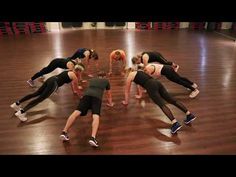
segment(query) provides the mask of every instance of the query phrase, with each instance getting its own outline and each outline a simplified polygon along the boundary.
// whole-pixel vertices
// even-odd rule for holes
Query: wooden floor
[[[183,30],[177,31],[94,30],[72,30],[74,31],[54,32],[43,34],[35,34],[31,36],[4,37],[0,38],[0,64],[1,68],[0,81],[0,154],[119,154],[148,154],[152,155],[167,154],[236,154],[236,51],[236,43],[214,32],[194,31]],[[81,47],[94,48],[99,52],[101,68],[107,70],[109,53],[114,49],[120,48],[125,50],[129,59],[138,52],[146,50],[156,50],[160,52],[166,57],[180,65],[179,73],[199,84],[200,94],[195,100],[188,97],[189,91],[182,87],[163,78],[161,80],[171,94],[184,103],[198,117],[191,126],[184,126],[175,137],[170,134],[170,122],[157,106],[151,101],[147,95],[144,95],[145,107],[141,106],[140,102],[134,98],[135,87],[132,87],[130,105],[125,109],[120,103],[124,97],[123,91],[125,78],[116,73],[110,79],[112,89],[113,99],[116,104],[114,108],[102,107],[102,115],[97,139],[100,145],[99,149],[92,149],[87,142],[91,131],[91,115],[78,119],[69,134],[71,139],[70,143],[61,143],[59,136],[68,118],[78,103],[78,98],[72,94],[69,85],[64,86],[55,94],[31,110],[27,113],[29,121],[22,123],[13,115],[14,111],[8,105],[25,95],[34,91],[26,82],[32,75],[50,62],[53,58],[70,56],[76,49]],[[170,106],[177,119],[182,122],[185,115],[174,107]],[[60,69],[51,73],[46,77],[59,73]],[[37,81],[37,86],[43,84]],[[116,65],[114,70],[118,70]]]

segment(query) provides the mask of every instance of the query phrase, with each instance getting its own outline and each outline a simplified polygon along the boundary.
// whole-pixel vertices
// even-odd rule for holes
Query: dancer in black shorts
[[[96,135],[98,130],[99,124],[100,112],[102,103],[103,93],[105,89],[107,91],[107,95],[108,101],[107,106],[111,106],[111,107],[115,104],[112,102],[112,98],[110,89],[110,85],[109,80],[105,78],[106,74],[105,72],[100,71],[98,74],[98,78],[94,78],[90,80],[88,89],[84,92],[84,95],[80,100],[79,104],[77,108],[69,117],[60,137],[63,141],[69,141],[68,131],[79,116],[83,116],[87,115],[88,110],[91,109],[92,113],[93,122],[92,123],[92,130],[91,137],[89,141],[90,146],[98,147],[98,143],[96,139]]]

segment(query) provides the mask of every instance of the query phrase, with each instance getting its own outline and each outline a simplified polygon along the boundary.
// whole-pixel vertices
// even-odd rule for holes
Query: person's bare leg
[[[63,130],[64,132],[68,132],[68,131],[74,123],[78,117],[79,115],[80,117],[81,112],[77,110],[75,110],[69,117],[65,126]]]
[[[93,117],[92,128],[92,135],[91,136],[95,138],[96,138],[97,130],[98,132],[99,122],[99,115],[95,114],[93,114],[92,117]]]

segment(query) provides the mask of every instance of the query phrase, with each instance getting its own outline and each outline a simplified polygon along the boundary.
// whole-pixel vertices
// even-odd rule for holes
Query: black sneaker
[[[186,125],[190,123],[197,118],[192,114],[188,114],[190,115],[187,115],[185,120],[184,121],[184,122]]]
[[[99,146],[97,140],[93,137],[91,137],[89,141],[89,144],[94,147],[98,147]]]
[[[172,125],[171,129],[171,133],[174,134],[182,127],[178,122],[176,122]]]
[[[67,133],[63,131],[61,135],[60,134],[60,139],[63,141],[69,141],[69,137]]]

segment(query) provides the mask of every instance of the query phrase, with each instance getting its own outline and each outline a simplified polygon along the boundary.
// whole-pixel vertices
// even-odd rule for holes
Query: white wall
[[[232,22],[223,22],[222,25],[222,29],[230,29],[232,25]]]
[[[180,28],[188,28],[189,26],[189,22],[180,22]]]
[[[61,28],[61,22],[47,22],[46,24],[48,31],[59,31]]]
[[[127,25],[128,29],[135,29],[135,22],[129,22],[127,23],[128,27]]]
[[[74,28],[75,29],[82,29],[80,30],[87,29],[126,29],[127,27],[127,25],[123,27],[116,27],[118,26],[109,27],[105,26],[105,22],[97,22],[97,23],[96,27],[91,26],[91,24],[94,22],[83,22],[83,26],[82,27]],[[68,28],[63,28],[61,27],[62,30],[66,30]],[[61,22],[60,23],[61,25]]]
[[[83,22],[83,27],[74,28],[77,29],[109,29],[135,29],[135,22],[126,22],[126,26],[122,27],[109,27],[105,26],[105,22],[97,22],[97,26],[96,27],[92,27],[91,24],[93,22]],[[47,25],[47,29],[50,31],[66,30],[66,28],[63,28],[61,22],[47,22],[46,25]],[[222,29],[229,29],[231,28],[232,22],[222,22]],[[188,28],[189,26],[189,22],[180,22],[180,28]],[[207,22],[206,25],[207,27]]]

